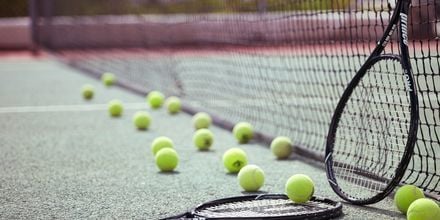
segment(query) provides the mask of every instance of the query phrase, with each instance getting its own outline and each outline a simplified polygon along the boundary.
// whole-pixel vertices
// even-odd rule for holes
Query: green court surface
[[[155,219],[183,212],[200,203],[215,199],[243,194],[234,175],[226,174],[221,162],[221,156],[226,149],[238,146],[230,132],[217,127],[211,128],[215,135],[215,142],[210,152],[198,152],[192,142],[193,129],[190,115],[182,113],[171,117],[164,109],[150,110],[147,106],[144,98],[115,87],[106,89],[100,82],[62,64],[48,58],[36,60],[29,59],[9,60],[0,60],[0,208],[0,218],[5,219],[72,219],[95,218],[138,219]],[[333,192],[327,182],[325,172],[319,165],[312,165],[303,159],[294,157],[284,161],[275,160],[268,147],[257,143],[240,145],[248,154],[250,163],[259,165],[266,173],[266,181],[262,192],[282,193],[287,179],[293,174],[304,173],[310,176],[316,183],[316,195],[330,198],[341,201]],[[163,135],[173,139],[180,157],[180,163],[176,172],[169,174],[158,172],[150,148],[150,144],[154,138]],[[393,205],[392,198],[387,198],[383,201],[371,206],[354,206],[343,202],[343,219],[405,219]],[[131,118],[135,111],[141,109],[149,111],[153,119],[151,128],[147,131],[137,131],[132,124]],[[109,118],[106,109],[106,103],[115,98],[122,100],[127,106],[122,118]],[[86,83],[94,85],[96,90],[96,97],[90,101],[84,101],[80,94],[81,86]]]

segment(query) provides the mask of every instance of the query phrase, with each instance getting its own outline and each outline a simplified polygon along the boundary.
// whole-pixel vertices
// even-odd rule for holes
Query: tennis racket
[[[410,0],[399,0],[381,39],[371,54],[348,85],[337,105],[330,126],[327,138],[325,157],[326,171],[329,182],[332,188],[341,198],[354,204],[362,205],[378,202],[387,196],[401,180],[411,158],[416,140],[419,119],[417,94],[409,58],[407,29]],[[384,50],[396,29],[398,37],[400,54],[384,54]]]
[[[330,219],[342,215],[342,204],[328,199],[314,197],[308,202],[304,204],[297,204],[292,202],[286,195],[278,194],[264,194],[262,195],[251,195],[227,198],[211,201],[200,205],[188,212],[179,215],[166,218],[164,219],[311,219],[315,220],[322,219]]]

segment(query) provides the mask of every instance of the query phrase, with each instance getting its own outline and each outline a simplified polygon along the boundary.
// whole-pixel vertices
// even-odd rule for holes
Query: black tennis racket
[[[261,195],[251,195],[227,198],[211,201],[200,205],[188,212],[179,215],[166,218],[164,219],[249,219],[311,219],[315,220],[322,219],[331,219],[341,215],[342,213],[342,204],[331,200],[314,197],[308,202],[304,204],[294,204],[286,195],[278,194],[265,194]]]
[[[334,191],[342,198],[354,204],[369,204],[377,202],[386,197],[401,180],[411,158],[416,140],[419,119],[417,94],[409,58],[407,29],[410,0],[401,0],[396,3],[395,9],[380,41],[370,56],[356,74],[344,92],[335,110],[327,137],[325,162],[328,180]],[[384,54],[384,50],[397,28],[400,54]]]

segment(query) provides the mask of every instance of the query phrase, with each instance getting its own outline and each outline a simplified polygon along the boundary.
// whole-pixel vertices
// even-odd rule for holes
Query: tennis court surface
[[[29,12],[28,18],[0,18],[0,34],[7,33],[0,41],[0,49],[15,49],[0,51],[0,192],[0,219],[54,218],[59,219],[109,218],[124,219],[159,219],[185,212],[204,202],[229,197],[258,194],[284,194],[286,181],[294,174],[307,174],[315,183],[314,195],[343,203],[343,214],[337,219],[405,219],[393,202],[393,194],[401,185],[410,184],[418,187],[432,200],[440,202],[440,6],[437,1],[387,1],[343,0],[322,1],[316,0],[282,1],[259,0],[241,1],[201,1],[197,0],[169,1],[125,0],[108,4],[103,1],[31,0],[25,7]],[[222,161],[224,151],[237,146],[247,153],[248,163],[258,165],[265,172],[265,183],[258,192],[245,192],[238,183],[236,174],[227,173]],[[154,139],[161,136],[172,138],[179,157],[179,164],[173,172],[160,172],[150,147]],[[213,119],[214,143],[208,151],[198,151],[193,142],[194,128],[191,116],[198,112],[207,112]],[[364,64],[380,54],[394,54],[374,64],[354,90],[338,124],[338,133],[329,135],[341,99]],[[182,111],[171,115],[165,106],[153,110],[145,96],[153,90],[162,92],[166,97],[175,96],[182,101]],[[368,205],[353,205],[337,195],[330,185],[336,182],[328,179],[328,172],[334,172],[342,194],[359,201],[390,189],[391,194]],[[279,136],[286,136],[293,141],[293,151],[286,160],[276,159],[269,146],[272,140]],[[231,131],[238,122],[249,122],[255,130],[254,138],[248,143],[239,143]],[[151,126],[146,130],[137,130],[133,124],[133,115],[139,111],[147,111],[151,116]],[[122,100],[124,110],[121,117],[110,117],[107,104],[114,99]],[[93,86],[94,97],[88,101],[81,94],[84,85]],[[116,80],[114,85],[106,86],[101,79],[104,73],[112,73]],[[246,208],[231,205],[242,213],[247,213]],[[386,46],[376,54],[371,55],[379,45]],[[17,16],[4,14],[0,10],[0,17]]]
[[[192,139],[193,131],[190,115],[183,113],[171,117],[164,109],[150,111],[152,118],[151,130],[145,131],[137,131],[132,124],[131,118],[135,111],[149,109],[143,97],[118,88],[107,88],[98,81],[49,58],[37,59],[1,60],[1,97],[0,120],[2,125],[1,140],[2,151],[1,158],[1,173],[2,207],[0,216],[5,219],[51,218],[76,219],[86,218],[155,219],[183,212],[200,203],[210,200],[243,194],[235,175],[226,174],[221,159],[223,152],[238,145],[231,132],[217,127],[211,127],[216,139],[211,151],[199,152],[193,145]],[[292,175],[298,173],[307,173],[316,182],[316,195],[337,199],[328,184],[322,167],[311,166],[296,158],[278,162],[266,146],[255,143],[240,146],[248,153],[250,163],[259,165],[266,172],[266,184],[261,190],[265,192],[283,193],[285,181]],[[175,173],[162,173],[158,171],[150,150],[150,145],[154,138],[162,135],[170,137],[175,142],[181,161]],[[392,199],[388,199],[373,206],[361,207],[344,204],[344,219],[357,219],[361,216],[367,219],[405,218],[393,207]],[[109,118],[107,111],[107,102],[115,97],[124,101],[126,110],[121,118]],[[96,97],[91,101],[84,101],[80,94],[80,88],[85,83],[95,85]]]

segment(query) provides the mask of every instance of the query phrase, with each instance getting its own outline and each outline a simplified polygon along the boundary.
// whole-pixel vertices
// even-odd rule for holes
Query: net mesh
[[[319,155],[324,155],[325,142],[331,117],[341,95],[348,83],[372,51],[389,21],[395,2],[379,0],[210,0],[150,1],[146,0],[90,1],[45,0],[39,5],[38,34],[40,43],[75,67],[94,73],[114,72],[120,80],[146,90],[160,90],[166,94],[180,96],[187,105],[233,122],[246,121],[252,123],[257,130],[270,136],[284,135],[292,138],[297,145]],[[404,179],[405,183],[414,184],[435,195],[440,195],[440,79],[439,66],[440,4],[434,0],[412,0],[409,19],[410,55],[418,90],[420,106],[420,123],[415,151]],[[398,44],[394,37],[386,49],[386,53],[399,54]],[[402,100],[397,99],[395,105],[405,105]]]

